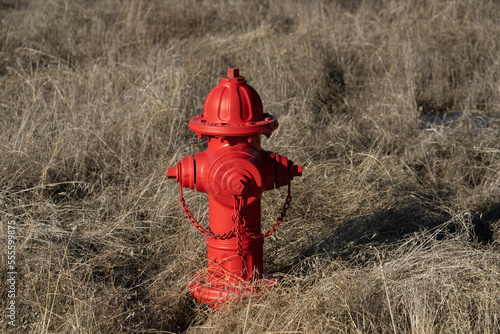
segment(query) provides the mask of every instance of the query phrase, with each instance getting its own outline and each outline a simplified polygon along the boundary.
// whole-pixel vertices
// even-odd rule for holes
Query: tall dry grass
[[[500,5],[493,1],[303,1],[164,1],[108,0],[96,1],[31,0],[0,3],[0,161],[1,241],[0,330],[18,333],[230,333],[500,333]],[[222,314],[195,304],[185,288],[192,274],[205,267],[205,240],[188,224],[177,201],[179,188],[165,177],[165,170],[181,158],[205,147],[187,128],[190,117],[202,111],[204,99],[229,66],[237,66],[261,96],[266,111],[278,117],[281,126],[262,146],[286,155],[305,166],[304,176],[293,181],[294,200],[286,224],[265,243],[265,266],[282,274],[281,284],[259,298],[230,303]],[[7,325],[7,225],[8,220],[17,221],[17,328]],[[266,228],[277,215],[285,194],[276,190],[263,196],[263,219]],[[196,217],[206,222],[208,211],[205,195],[191,192],[185,194]]]

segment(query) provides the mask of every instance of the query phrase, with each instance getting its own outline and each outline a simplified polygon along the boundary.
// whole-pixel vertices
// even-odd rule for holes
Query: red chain
[[[225,233],[220,235],[217,235],[210,231],[208,231],[201,226],[199,222],[195,219],[183,197],[182,188],[182,184],[183,183],[179,182],[180,188],[180,197],[179,201],[188,219],[195,228],[205,236],[208,237],[208,236],[212,237],[216,239],[224,240],[229,238],[232,237],[235,232],[236,228],[234,226],[232,229]]]
[[[241,228],[242,232],[248,236],[255,239],[262,237],[266,238],[271,235],[274,231],[278,229],[286,215],[290,205],[292,199],[291,190],[291,183],[289,179],[288,188],[288,193],[284,204],[279,218],[276,221],[272,228],[262,234],[255,234],[247,227],[247,223],[244,218],[240,215],[242,199],[238,201],[235,200],[235,211],[233,215],[233,220],[237,226]]]
[[[205,236],[209,236],[216,239],[224,240],[236,235],[238,242],[238,255],[242,256],[242,233],[254,239],[265,238],[271,235],[274,231],[278,229],[287,213],[292,199],[291,190],[291,181],[292,165],[289,166],[288,189],[288,193],[279,218],[276,221],[272,228],[262,234],[256,234],[247,227],[247,223],[240,214],[243,203],[243,197],[234,196],[234,211],[232,218],[235,224],[232,229],[223,234],[217,235],[210,231],[208,231],[202,227],[192,214],[186,202],[183,197],[182,188],[182,183],[179,181],[180,191],[180,197],[179,201],[188,219],[195,228]]]
[[[291,191],[291,180],[293,171],[293,167],[290,163],[289,167],[288,184],[288,190],[286,199],[281,212],[280,216],[276,221],[272,228],[267,231],[263,234],[264,239],[265,238],[271,235],[274,231],[278,229],[287,213],[288,208],[289,209],[292,198]]]
[[[233,205],[235,210],[233,214],[232,213],[232,218],[235,225],[234,225],[233,229],[235,229],[235,233],[237,238],[237,246],[238,256],[242,256],[242,237],[241,233],[244,232],[243,229],[243,225],[244,223],[242,218],[239,212],[242,205],[243,199],[242,197],[234,196],[234,203]]]

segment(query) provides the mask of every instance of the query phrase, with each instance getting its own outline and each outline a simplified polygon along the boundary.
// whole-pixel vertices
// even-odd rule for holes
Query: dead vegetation
[[[500,333],[500,5],[493,1],[275,1],[157,1],[111,0],[94,1],[5,1],[0,7],[0,160],[0,202],[2,233],[0,300],[0,329],[20,333],[322,333]],[[305,174],[293,182],[294,199],[288,218],[265,248],[266,267],[282,274],[282,284],[260,298],[231,303],[222,315],[195,304],[186,289],[191,275],[205,266],[205,239],[189,225],[177,201],[179,188],[165,177],[166,169],[184,156],[204,149],[204,145],[187,128],[189,118],[202,111],[204,99],[229,66],[237,66],[261,96],[266,111],[278,117],[281,126],[262,146],[285,155],[304,165]],[[17,328],[7,326],[7,226],[9,219],[17,222]],[[263,220],[266,228],[278,214],[285,193],[276,190],[263,196]],[[206,222],[208,210],[204,194],[185,192],[195,216]]]

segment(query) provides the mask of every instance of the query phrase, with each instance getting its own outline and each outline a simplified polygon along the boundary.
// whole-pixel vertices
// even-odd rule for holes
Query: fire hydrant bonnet
[[[200,135],[225,136],[245,136],[263,134],[269,136],[278,126],[277,119],[273,116],[263,112],[262,102],[259,95],[252,87],[248,85],[244,77],[239,76],[239,69],[233,67],[228,69],[228,73],[227,77],[222,78],[218,85],[210,92],[205,101],[203,114],[195,116],[190,120],[189,127],[192,131]]]

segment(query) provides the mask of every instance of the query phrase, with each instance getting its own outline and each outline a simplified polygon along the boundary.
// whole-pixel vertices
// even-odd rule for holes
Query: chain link
[[[235,233],[237,238],[237,252],[238,256],[242,256],[242,247],[243,249],[242,242],[243,222],[242,218],[240,214],[240,209],[242,205],[243,199],[240,197],[234,196],[234,213],[232,214],[232,218],[235,225],[234,225],[233,229],[235,229]]]
[[[183,196],[182,187],[182,183],[179,181],[180,193],[180,197],[179,201],[188,219],[195,228],[206,237],[211,237],[215,239],[224,240],[236,235],[237,239],[238,255],[242,257],[242,233],[253,239],[264,238],[269,236],[278,229],[286,215],[292,201],[291,188],[292,165],[289,166],[288,185],[288,192],[280,216],[269,230],[262,234],[256,234],[250,230],[245,220],[240,214],[243,204],[243,198],[240,196],[234,196],[234,212],[232,216],[234,224],[233,228],[223,234],[217,235],[210,231],[208,231],[202,227],[200,223],[194,218]]]
[[[195,228],[205,236],[207,237],[209,236],[215,239],[225,240],[233,236],[235,232],[235,227],[223,234],[217,235],[210,231],[208,231],[202,227],[200,223],[195,219],[190,210],[186,202],[183,197],[182,188],[182,183],[179,182],[180,186],[180,197],[179,201],[188,219]]]
[[[276,221],[272,228],[267,231],[263,234],[264,239],[265,238],[271,235],[274,231],[278,229],[286,215],[289,208],[292,200],[291,189],[291,182],[293,170],[293,165],[289,163],[288,168],[288,187],[287,196],[281,212],[280,216]]]

